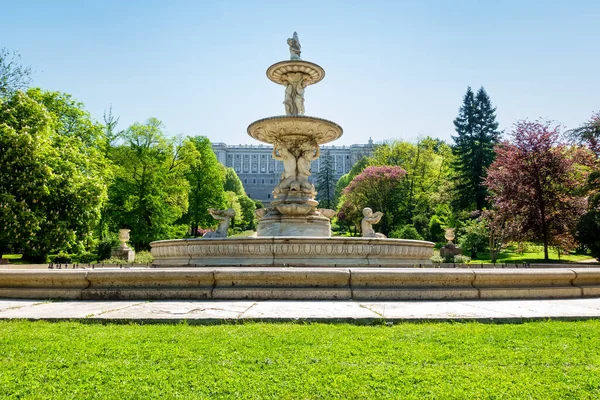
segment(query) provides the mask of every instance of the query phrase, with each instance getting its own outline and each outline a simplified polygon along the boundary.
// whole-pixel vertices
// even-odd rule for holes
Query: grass
[[[204,326],[172,325],[102,325],[71,322],[52,323],[46,322],[0,321],[0,398],[121,398],[125,399],[168,398],[269,398],[278,399],[317,398],[394,398],[566,399],[594,399],[600,397],[600,320],[572,322],[535,322],[512,325],[468,323],[444,323],[361,326],[316,324],[249,324]]]
[[[544,258],[543,246],[527,243],[524,247],[523,252],[518,252],[518,248],[517,244],[511,244],[498,255],[497,263],[576,263],[580,261],[592,259],[593,257],[588,254],[570,254],[572,253],[562,254],[559,261],[557,250],[553,248],[548,248],[550,261],[545,261]],[[477,259],[472,260],[473,263],[491,263],[489,252],[479,253]]]
[[[22,258],[22,254],[2,254],[0,258],[12,260],[19,260]]]
[[[256,232],[255,230],[245,230],[247,231],[243,231],[236,234],[230,235],[233,237],[249,237],[257,233]]]

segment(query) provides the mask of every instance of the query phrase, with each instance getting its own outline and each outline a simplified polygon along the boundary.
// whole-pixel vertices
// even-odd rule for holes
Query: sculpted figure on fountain
[[[298,32],[294,32],[292,38],[288,38],[287,41],[288,46],[289,44],[290,58],[292,60],[301,60],[300,56],[301,52],[301,47],[297,33]]]
[[[304,106],[304,95],[306,84],[307,84],[306,77],[303,73],[295,72],[297,73],[292,72],[285,75],[286,88],[285,91],[285,98],[283,104],[285,105],[286,115],[304,115],[305,111]]]
[[[319,158],[320,154],[320,148],[314,139],[312,140],[301,143],[299,147],[299,156],[297,162],[297,180],[300,186],[301,190],[304,190],[313,194],[315,191],[314,185],[309,182],[308,177],[311,176],[311,162]]]
[[[378,224],[384,214],[381,212],[377,212],[373,213],[372,209],[367,207],[363,209],[363,215],[364,217],[361,222],[362,237],[381,238],[386,238],[385,234],[377,233],[375,232],[372,226],[374,224]]]
[[[203,235],[203,238],[220,238],[227,237],[229,227],[231,218],[235,217],[236,214],[234,209],[230,208],[226,210],[218,210],[213,208],[209,208],[208,210],[212,217],[219,221],[219,225],[216,231],[210,231]]]

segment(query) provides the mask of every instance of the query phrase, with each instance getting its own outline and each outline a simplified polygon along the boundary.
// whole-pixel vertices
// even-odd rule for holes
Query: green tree
[[[459,110],[459,114],[454,121],[457,136],[452,136],[455,143],[453,150],[455,157],[454,167],[456,183],[454,204],[457,209],[476,210],[481,210],[488,205],[487,201],[488,193],[485,184],[486,171],[494,159],[494,146],[498,144],[500,137],[494,108],[484,88],[480,88],[475,96],[469,86],[463,100],[463,104]]]
[[[224,196],[225,194],[225,208],[232,208],[235,212],[235,217],[231,219],[230,229],[236,227],[242,216],[242,209],[239,201],[239,197],[234,192],[230,191],[225,191]],[[217,226],[217,221],[214,221],[213,226]]]
[[[450,198],[448,191],[450,171],[450,165],[452,161],[452,155],[450,147],[442,141],[426,137],[414,143],[397,141],[378,146],[373,156],[373,164],[378,165],[384,165],[399,166],[407,172],[402,184],[402,190],[404,194],[398,205],[398,209],[394,211],[396,215],[396,221],[399,226],[409,224],[416,225],[423,215],[428,217],[434,214],[440,206],[449,202]]]
[[[0,48],[0,97],[9,96],[18,90],[23,90],[27,88],[31,81],[31,67],[22,65],[20,61],[21,55],[16,52],[12,52],[5,48]]]
[[[127,129],[123,136],[124,144],[111,150],[111,156],[116,166],[116,178],[109,190],[109,211],[112,230],[123,228],[131,228],[131,242],[136,250],[147,250],[151,241],[182,236],[187,230],[187,226],[175,223],[187,212],[189,187],[186,175],[198,154],[195,145],[189,140],[167,139],[163,132],[164,127],[159,120],[152,118],[143,124],[135,123]]]
[[[246,229],[252,230],[256,228],[256,218],[255,213],[256,209],[256,205],[254,201],[246,195],[237,196],[240,207],[240,213],[238,220],[238,224],[241,228]]]
[[[218,161],[216,156],[212,150],[210,142],[207,138],[200,136],[187,139],[194,145],[197,154],[190,158],[190,167],[185,175],[189,183],[189,205],[188,210],[183,217],[184,222],[190,227],[191,233],[195,238],[199,235],[198,228],[211,226],[215,221],[208,212],[209,208],[223,209],[225,202],[223,183],[225,176],[224,170]]]
[[[233,168],[230,167],[226,169],[226,173],[224,182],[223,186],[225,191],[230,191],[234,193],[239,196],[246,195],[243,185],[239,177]]]
[[[323,208],[335,208],[336,203],[335,198],[336,181],[333,162],[333,158],[328,150],[321,159],[320,169],[316,176],[317,183],[316,188],[318,193],[316,198],[320,203],[319,205]]]
[[[89,244],[94,226],[99,219],[102,206],[106,198],[106,188],[102,155],[98,152],[87,149],[79,138],[60,134],[56,123],[57,117],[42,104],[23,92],[18,91],[4,101],[0,99],[0,218],[3,226],[0,230],[0,253],[9,250],[24,254],[25,259],[44,261],[48,253],[61,250],[80,252]]]

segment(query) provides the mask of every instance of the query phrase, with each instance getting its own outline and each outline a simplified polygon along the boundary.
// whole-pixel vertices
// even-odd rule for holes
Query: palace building
[[[242,182],[245,190],[249,197],[267,204],[272,200],[272,190],[278,182],[283,170],[283,163],[272,158],[273,147],[268,145],[228,145],[224,143],[213,143],[212,147],[218,159],[222,164],[235,170]],[[367,144],[355,144],[348,146],[321,146],[321,157],[311,163],[312,176],[308,179],[314,184],[323,159],[328,152],[332,157],[336,179],[349,172],[353,165],[364,156],[371,156],[374,147],[373,142],[370,138]]]

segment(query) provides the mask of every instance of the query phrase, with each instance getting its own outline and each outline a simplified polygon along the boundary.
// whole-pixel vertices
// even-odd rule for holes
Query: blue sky
[[[324,81],[306,89],[306,114],[329,119],[343,126],[345,135],[334,144],[362,143],[367,140],[410,139],[427,135],[450,140],[454,120],[467,87],[485,87],[496,108],[501,129],[507,130],[519,119],[549,118],[571,128],[585,122],[600,106],[600,0],[546,1],[470,1],[219,1],[66,1],[0,0],[0,46],[21,52],[23,62],[35,67],[34,86],[71,93],[99,120],[110,105],[120,118],[120,127],[155,116],[165,123],[168,134],[203,135],[229,144],[258,143],[246,135],[246,127],[256,119],[283,114],[283,87],[270,82],[264,74],[270,64],[289,58],[286,40],[297,30],[302,46],[302,58],[321,65],[327,71]]]

